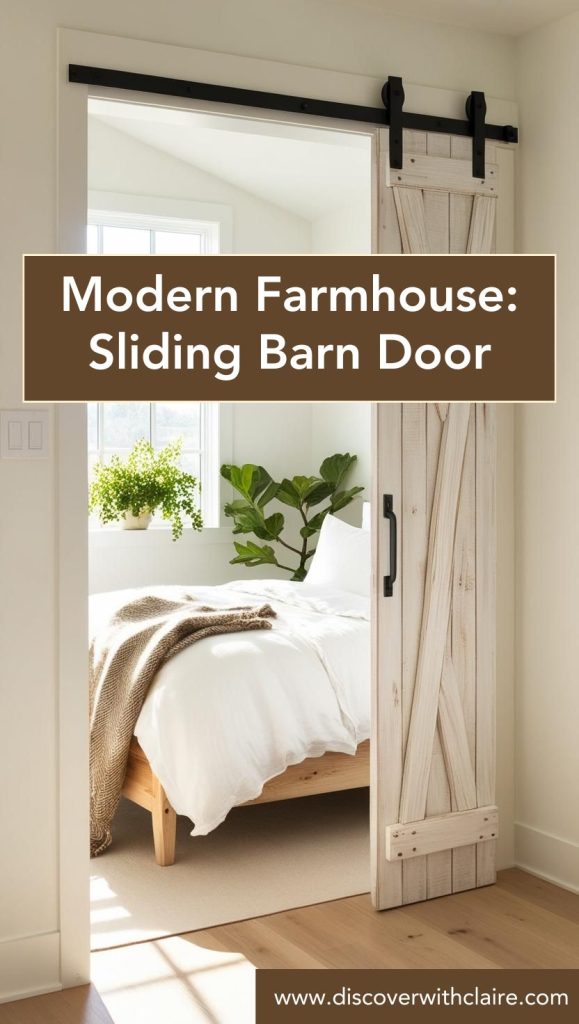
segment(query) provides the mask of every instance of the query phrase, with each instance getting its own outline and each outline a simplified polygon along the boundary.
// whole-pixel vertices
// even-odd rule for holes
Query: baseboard
[[[579,893],[579,845],[521,823],[515,823],[515,865],[575,893]]]
[[[0,1003],[16,1000],[62,989],[60,978],[60,936],[58,932],[53,932],[0,942]]]

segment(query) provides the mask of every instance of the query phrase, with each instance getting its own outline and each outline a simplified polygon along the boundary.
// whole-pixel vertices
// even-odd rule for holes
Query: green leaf
[[[262,508],[277,496],[279,488],[279,484],[272,479],[258,499],[257,504]]]
[[[318,480],[318,478],[311,476],[312,477],[300,476],[294,476],[291,482],[296,492],[299,496],[301,502],[303,502],[307,493]]]
[[[355,496],[363,491],[363,487],[358,486],[346,491],[341,491],[334,494],[331,503],[331,512],[333,513],[342,509],[349,505]]]
[[[287,505],[299,509],[301,506],[300,495],[293,482],[286,478],[284,478],[279,486],[277,494],[278,500]]]
[[[236,541],[234,545],[238,554],[235,558],[231,560],[230,564],[245,564],[251,567],[263,564],[276,564],[277,562],[273,549],[269,546],[265,545],[262,546],[249,542],[242,544]]]
[[[263,492],[267,489],[272,482],[272,478],[262,466],[251,464],[244,464],[243,466],[225,465],[221,466],[221,475],[232,484],[235,490],[248,500],[253,501]]]
[[[323,479],[337,488],[343,480],[355,461],[357,461],[357,456],[347,454],[336,454],[325,459],[320,468],[320,474]]]
[[[272,515],[265,519],[265,524],[270,539],[277,539],[283,530],[285,523],[284,515],[281,513],[273,513]]]
[[[308,508],[314,506],[327,498],[333,493],[334,487],[331,483],[318,479],[316,479],[314,483],[308,488],[304,496],[305,502]]]

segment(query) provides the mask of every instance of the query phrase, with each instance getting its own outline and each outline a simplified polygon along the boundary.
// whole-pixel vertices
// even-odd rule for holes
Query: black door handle
[[[383,517],[389,520],[390,528],[390,571],[389,575],[384,576],[384,597],[393,597],[393,586],[396,580],[397,572],[397,520],[393,508],[393,495],[389,494],[384,494],[383,499]]]

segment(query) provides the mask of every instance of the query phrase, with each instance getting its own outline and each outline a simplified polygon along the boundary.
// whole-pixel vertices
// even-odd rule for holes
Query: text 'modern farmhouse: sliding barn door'
[[[375,405],[373,423],[375,478],[373,496],[374,565],[378,567],[373,589],[372,873],[374,906],[384,909],[492,883],[495,879],[495,857],[498,820],[495,798],[495,409],[489,404],[404,404]],[[379,251],[387,253],[493,253],[499,180],[494,146],[487,146],[485,180],[472,178],[471,139],[405,131],[403,171],[389,169],[387,131],[382,132],[379,187]],[[390,589],[383,584],[390,573],[396,540],[397,577]]]

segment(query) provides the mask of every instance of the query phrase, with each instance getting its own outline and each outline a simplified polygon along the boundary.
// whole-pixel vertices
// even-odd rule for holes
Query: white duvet
[[[221,823],[232,807],[258,796],[266,781],[307,757],[319,756],[329,750],[354,754],[358,744],[370,736],[369,600],[355,594],[305,586],[297,582],[253,580],[214,587],[195,587],[190,590],[205,603],[217,606],[254,605],[269,602],[277,613],[272,630],[228,634],[203,639],[171,659],[159,672],[143,706],[135,732],[174,809],[193,821],[192,835],[205,835]],[[134,590],[95,595],[91,599],[91,633],[98,632],[99,619],[139,592]],[[157,587],[154,592],[165,593],[172,588]]]

